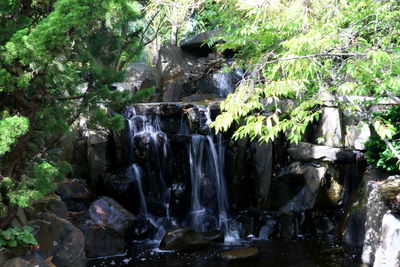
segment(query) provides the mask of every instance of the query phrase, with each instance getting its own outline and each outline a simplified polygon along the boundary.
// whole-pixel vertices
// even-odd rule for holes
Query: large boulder
[[[169,45],[168,46],[162,47],[159,52],[159,56],[157,64],[157,70],[161,77],[161,86],[163,90],[161,101],[165,102],[174,101],[179,101],[183,96],[192,94],[195,92],[184,92],[183,85],[193,79],[201,77],[204,71],[198,63],[196,57],[184,51],[180,47]],[[194,88],[186,88],[186,90],[190,90]]]
[[[128,211],[117,202],[109,197],[104,196],[92,203],[89,209],[89,214],[90,218],[96,225],[113,230],[123,236],[127,233],[129,229],[132,225],[135,220],[135,216]]]
[[[86,259],[84,250],[85,246],[84,236],[80,230],[68,221],[50,213],[44,213],[39,216],[39,219],[33,222],[33,223],[39,230],[36,237],[40,246],[40,250],[44,253],[46,258],[51,257],[51,261],[54,265],[59,267],[82,266],[82,267],[86,266]]]
[[[173,250],[178,251],[183,250],[187,250],[199,248],[215,244],[224,242],[224,234],[220,231],[215,231],[202,233],[194,231],[193,229],[187,228],[179,228],[172,231],[166,233],[160,243],[159,248],[163,250]]]

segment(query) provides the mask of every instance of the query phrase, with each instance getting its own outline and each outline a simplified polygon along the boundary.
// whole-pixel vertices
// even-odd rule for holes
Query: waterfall
[[[196,231],[200,231],[205,232],[205,227],[204,220],[205,210],[202,206],[200,202],[201,194],[201,181],[203,173],[203,155],[205,143],[204,141],[204,137],[200,135],[193,135],[191,139],[190,147],[189,152],[190,167],[191,185],[192,188],[191,193],[191,202],[190,221],[191,225]]]
[[[157,238],[161,238],[165,231],[158,221],[149,213],[147,199],[148,189],[146,192],[143,177],[143,170],[139,165],[137,161],[136,153],[148,153],[143,157],[149,157],[151,168],[154,172],[156,181],[147,181],[147,187],[153,187],[157,193],[157,198],[161,203],[165,210],[166,218],[170,220],[170,211],[169,211],[171,191],[166,185],[165,174],[166,165],[165,160],[168,156],[168,139],[166,134],[160,130],[160,116],[153,116],[137,115],[134,106],[126,109],[123,114],[127,121],[127,132],[129,152],[129,166],[126,171],[127,178],[135,182],[140,203],[140,213],[163,233],[156,233]],[[144,147],[137,147],[137,142],[142,142]]]
[[[224,173],[225,153],[222,143],[222,134],[216,136],[217,142],[214,142],[214,134],[210,131],[206,136],[198,135],[193,135],[189,147],[189,156],[191,169],[190,173],[191,177],[191,184],[192,188],[190,218],[190,226],[197,231],[203,232],[218,229],[224,232],[227,241],[232,241],[238,239],[238,234],[230,229],[228,222],[228,198]],[[203,120],[207,126],[212,122],[208,108],[198,107],[205,118]]]
[[[129,166],[126,171],[126,177],[134,182],[140,204],[139,212],[159,230],[153,239],[160,240],[165,232],[175,221],[174,214],[171,214],[175,206],[171,206],[171,200],[176,201],[177,185],[167,179],[169,151],[174,151],[169,145],[169,139],[166,133],[161,130],[161,109],[157,110],[154,105],[149,104],[149,109],[145,106],[140,106],[136,114],[135,107],[127,108],[123,114],[127,121],[127,131],[129,154]],[[190,136],[185,142],[187,155],[174,155],[189,160],[187,177],[190,184],[188,188],[190,195],[189,211],[186,217],[187,221],[181,221],[181,225],[187,225],[199,232],[205,232],[215,230],[223,231],[228,241],[237,240],[239,235],[230,229],[228,211],[228,196],[224,172],[225,156],[222,135],[216,135],[209,129],[207,134],[208,125],[212,122],[209,109],[203,106],[193,107],[198,110],[191,115],[197,115],[197,127],[202,134],[190,134],[188,123],[189,119],[182,115],[177,114],[176,136]],[[160,217],[160,208],[165,209],[165,216]],[[150,110],[152,115],[144,115]]]

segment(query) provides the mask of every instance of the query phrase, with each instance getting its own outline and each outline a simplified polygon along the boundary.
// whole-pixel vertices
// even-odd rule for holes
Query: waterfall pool
[[[162,251],[157,248],[155,244],[151,244],[147,242],[137,242],[133,243],[125,256],[116,257],[104,259],[97,259],[89,261],[88,266],[93,267],[116,266],[155,266],[159,267],[164,266],[238,266],[271,267],[290,267],[294,266],[315,267],[334,267],[361,266],[360,261],[360,251],[348,248],[320,239],[309,239],[306,238],[292,241],[270,241],[251,239],[253,240],[243,240],[237,244],[213,246],[203,249],[177,252],[173,251]],[[258,247],[258,254],[254,256],[242,259],[228,260],[223,259],[220,254],[225,251],[240,249],[250,247]]]

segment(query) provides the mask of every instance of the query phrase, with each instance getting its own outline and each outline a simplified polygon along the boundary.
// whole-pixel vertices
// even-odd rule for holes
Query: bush
[[[381,138],[376,133],[371,135],[370,139],[365,143],[367,160],[369,164],[371,164],[376,167],[384,170],[390,173],[394,173],[399,172],[399,163],[397,159]],[[393,137],[390,141],[394,148],[398,151],[400,150],[400,105],[396,105],[385,110],[385,111],[374,114],[377,118],[381,118],[383,121],[387,121],[396,127],[396,132]]]

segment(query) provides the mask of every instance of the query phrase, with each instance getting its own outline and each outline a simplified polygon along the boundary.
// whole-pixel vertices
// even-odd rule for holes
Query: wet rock
[[[258,253],[259,252],[257,247],[252,247],[243,249],[236,250],[226,251],[220,254],[221,257],[227,260],[232,260],[243,259],[251,257],[257,255]]]
[[[327,171],[323,176],[320,183],[320,186],[315,205],[315,209],[321,210],[334,209],[338,207],[342,204],[344,196],[344,190],[343,181],[341,181],[341,176],[338,169],[334,165],[326,164],[322,164],[327,167]]]
[[[134,223],[132,227],[132,236],[136,239],[141,239],[152,238],[155,233],[157,232],[157,227],[150,222],[145,216],[139,215],[137,219]]]
[[[195,133],[200,126],[201,120],[201,115],[198,107],[192,107],[194,108],[190,108],[186,111],[189,124],[189,130],[191,133]]]
[[[320,140],[320,144],[325,146],[338,147],[343,146],[343,132],[341,116],[340,112],[338,108],[328,107],[324,107],[322,110],[322,114],[320,118],[318,127],[317,132],[316,139]]]
[[[268,220],[266,224],[263,226],[261,228],[258,236],[259,236],[260,240],[261,239],[267,240],[271,238],[276,230],[278,221],[274,220]]]
[[[37,218],[40,214],[45,213],[51,213],[61,218],[66,219],[68,218],[68,212],[66,204],[62,201],[58,200],[59,199],[48,197],[50,198],[41,199],[34,201],[29,207],[25,208],[25,212],[28,219],[29,220],[33,220]]]
[[[296,231],[295,224],[294,225],[295,220],[294,215],[288,214],[283,214],[277,218],[279,227],[279,238],[289,240],[295,237],[297,233]]]
[[[174,250],[178,251],[183,250],[188,250],[208,246],[214,244],[220,243],[224,241],[224,234],[220,231],[215,231],[203,233],[197,232],[192,229],[188,228],[180,228],[166,233],[161,242],[159,247],[163,250]]]
[[[37,236],[38,243],[40,244],[40,250],[45,253],[45,258],[52,257],[51,261],[56,267],[85,266],[86,264],[86,259],[84,250],[85,244],[84,237],[81,231],[67,220],[60,218],[53,214],[49,213],[40,214],[38,221],[37,219],[34,224],[38,225],[39,229]]]
[[[166,102],[164,103],[156,103],[136,104],[134,107],[135,111],[137,115],[146,115],[157,116],[155,115],[164,116],[173,116],[182,114],[184,108],[188,108],[191,106],[183,107],[181,104],[177,103],[170,103]]]
[[[315,145],[305,142],[301,142],[297,144],[291,144],[288,149],[289,154],[294,160],[299,161],[317,161],[341,163],[353,163],[359,161],[363,161],[364,157],[362,153],[358,151],[352,150],[347,150],[338,148],[334,148],[329,146],[323,146]]]
[[[117,202],[109,197],[103,197],[93,202],[89,209],[89,215],[91,220],[97,225],[114,230],[116,232],[124,236],[127,232],[131,226],[135,219],[135,216],[128,211]]]
[[[127,243],[124,236],[108,228],[106,228],[96,225],[88,225],[82,224],[78,227],[82,230],[85,240],[85,249],[87,257],[92,258],[108,256],[120,254],[124,253],[127,246]]]
[[[79,211],[87,209],[90,205],[91,200],[90,199],[90,195],[85,182],[81,180],[68,180],[58,184],[56,192],[67,205],[69,211]]]
[[[228,94],[233,92],[241,79],[240,72],[233,71],[229,73],[215,73],[207,75],[203,77],[197,81],[195,87],[197,88],[196,92],[199,94],[212,94],[216,95],[220,98],[225,98]]]

